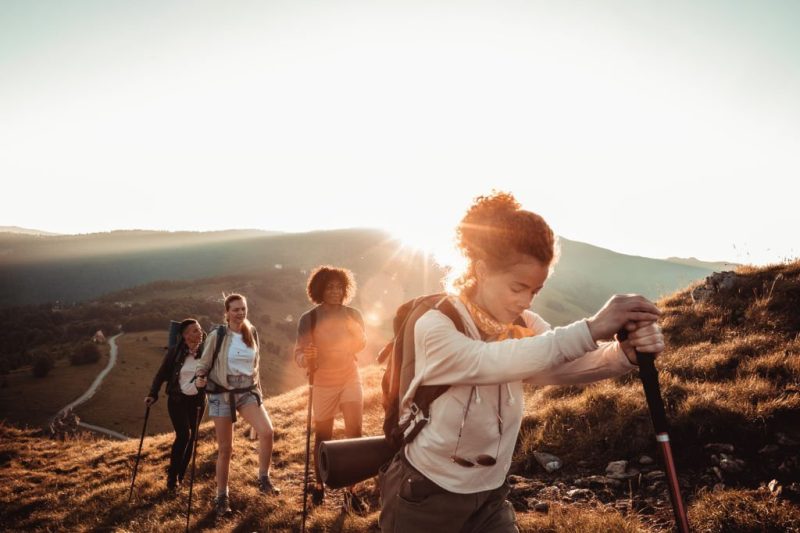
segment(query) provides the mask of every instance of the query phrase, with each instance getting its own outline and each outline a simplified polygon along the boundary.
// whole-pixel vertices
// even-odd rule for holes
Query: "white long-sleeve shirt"
[[[415,375],[403,400],[404,416],[409,414],[408,407],[418,386],[448,384],[452,386],[431,404],[429,423],[406,448],[406,455],[410,463],[438,485],[454,493],[472,493],[498,488],[507,476],[523,415],[523,382],[539,385],[586,383],[624,374],[634,368],[616,341],[597,345],[592,338],[585,320],[554,329],[535,313],[525,310],[523,317],[528,327],[534,331],[533,337],[492,342],[482,342],[477,328],[463,304],[455,298],[450,298],[463,318],[467,331],[466,336],[458,332],[451,320],[437,310],[428,311],[415,323]],[[498,455],[494,466],[463,467],[452,461],[465,408],[473,385],[476,389],[463,430],[457,455],[472,460],[479,454]],[[503,434],[499,434],[497,415],[503,416]],[[500,391],[500,406],[498,402],[498,387]]]

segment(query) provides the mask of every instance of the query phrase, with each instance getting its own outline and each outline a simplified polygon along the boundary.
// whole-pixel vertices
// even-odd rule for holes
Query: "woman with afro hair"
[[[313,375],[313,413],[315,440],[313,457],[316,482],[311,491],[313,505],[320,505],[324,498],[324,489],[316,459],[321,442],[332,439],[334,419],[340,409],[343,414],[346,438],[360,437],[362,428],[363,394],[357,362],[357,354],[366,347],[366,334],[361,313],[356,309],[347,305],[355,295],[356,285],[352,272],[346,269],[326,265],[317,267],[310,275],[307,285],[307,296],[315,306],[300,317],[295,350],[295,361]],[[345,493],[345,506],[347,510],[363,511],[364,504],[354,493],[351,486]]]
[[[429,531],[436,532],[517,532],[513,508],[506,498],[510,488],[506,480],[523,416],[524,401],[523,382],[539,385],[585,383],[621,375],[636,367],[636,350],[657,354],[664,349],[663,336],[656,322],[661,311],[641,295],[614,295],[594,316],[555,329],[529,308],[553,269],[557,252],[556,236],[541,216],[523,209],[511,194],[496,192],[476,198],[457,227],[457,243],[467,262],[448,297],[465,325],[466,334],[459,333],[453,322],[437,309],[428,310],[415,323],[415,375],[401,402],[401,421],[410,421],[410,433],[421,415],[410,407],[418,386],[450,385],[448,389],[432,402],[427,423],[411,442],[405,445],[379,474],[381,501],[380,528],[385,532]],[[626,341],[615,340],[615,335],[623,326],[630,332]]]

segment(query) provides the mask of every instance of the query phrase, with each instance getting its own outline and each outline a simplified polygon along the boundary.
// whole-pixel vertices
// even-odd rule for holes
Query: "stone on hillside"
[[[541,501],[536,503],[533,507],[535,512],[543,513],[547,513],[549,510],[549,503]]]
[[[551,473],[561,468],[563,464],[560,458],[554,455],[544,452],[533,451],[533,453],[536,460],[545,470],[546,472]]]
[[[713,452],[720,453],[725,453],[732,454],[735,449],[732,444],[722,443],[709,443],[704,446],[704,449],[709,450]]]
[[[713,466],[712,469],[713,472],[717,478],[718,479],[723,482],[723,478],[721,469],[717,466]]]
[[[768,486],[769,492],[775,496],[779,496],[780,495],[782,491],[782,487],[779,482],[775,479],[774,479],[769,482]]]
[[[772,454],[776,452],[780,449],[778,445],[773,444],[769,444],[761,448],[758,453],[761,454]]]
[[[654,459],[646,455],[642,455],[639,459],[639,463],[642,465],[650,465],[654,463]]]
[[[712,492],[721,492],[725,490],[726,488],[725,484],[723,483],[718,483],[716,484],[715,484],[712,490]]]
[[[739,459],[729,458],[727,457],[720,460],[720,467],[724,472],[731,473],[739,473],[744,469],[745,463],[743,460]]]
[[[692,289],[692,300],[695,302],[701,302],[709,298],[720,291],[726,291],[735,287],[739,276],[736,272],[728,271],[723,272],[715,272],[706,278],[703,283]]]
[[[570,499],[575,500],[586,500],[591,499],[594,495],[592,491],[588,489],[582,488],[577,488],[575,489],[569,490],[566,494]]]
[[[576,479],[574,483],[577,487],[597,489],[612,488],[619,488],[623,485],[621,481],[604,476],[596,475]]]
[[[691,295],[694,302],[699,302],[704,301],[719,292],[729,290],[735,287],[739,277],[734,271],[724,271],[722,272],[716,272],[705,278],[704,282],[696,287],[691,291]]]
[[[613,461],[608,464],[606,468],[606,474],[610,475],[613,474],[624,474],[627,469],[628,464],[628,460],[619,460],[617,461]]]
[[[634,468],[628,468],[628,460],[620,460],[618,461],[614,461],[609,463],[606,468],[606,476],[613,479],[624,480],[629,479],[638,475],[639,471]]]
[[[514,475],[509,475],[507,478],[508,483],[513,486],[523,482],[527,481],[528,478],[522,477],[524,476]]]
[[[538,498],[545,500],[556,500],[560,499],[561,493],[560,489],[555,486],[549,486],[540,490],[538,494]]]
[[[654,470],[644,475],[644,477],[647,481],[651,481],[660,480],[665,478],[665,473],[662,471],[658,470]]]

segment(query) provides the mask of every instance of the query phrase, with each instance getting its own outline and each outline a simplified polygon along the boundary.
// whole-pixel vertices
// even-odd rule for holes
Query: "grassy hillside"
[[[678,471],[694,532],[779,532],[800,530],[800,317],[800,263],[761,269],[740,268],[736,285],[695,304],[686,289],[661,301],[669,349],[658,361]],[[635,373],[618,379],[585,387],[546,387],[527,391],[526,414],[512,469],[512,502],[522,530],[560,532],[669,531],[671,514],[643,396]],[[160,435],[147,438],[133,503],[127,503],[127,488],[138,441],[120,443],[82,438],[65,442],[48,441],[33,431],[3,425],[0,434],[0,528],[25,531],[68,530],[175,531],[183,529],[186,490],[173,500],[162,490],[171,436]],[[299,528],[306,400],[305,386],[266,400],[276,429],[275,478],[285,491],[277,498],[262,497],[255,488],[255,445],[237,430],[231,479],[233,515],[215,524],[211,512],[214,449],[211,423],[201,426],[193,528],[211,531],[290,531]],[[341,515],[336,492],[324,506],[311,512],[312,531],[376,531],[378,508],[372,481],[358,490],[373,506],[365,516]],[[379,389],[380,369],[373,365],[365,368],[365,433],[378,435],[381,416]],[[639,472],[627,481],[614,483],[603,475],[609,460],[628,460]],[[548,475],[532,459],[532,451],[552,452],[562,459],[565,467]],[[654,465],[640,463],[643,454],[657,458]],[[337,420],[337,436],[343,431]]]

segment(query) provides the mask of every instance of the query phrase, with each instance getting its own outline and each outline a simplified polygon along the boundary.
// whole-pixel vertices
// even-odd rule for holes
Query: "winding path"
[[[118,350],[116,339],[124,333],[120,333],[110,338],[109,337],[110,352],[108,364],[96,377],[89,388],[78,398],[64,407],[56,414],[54,418],[58,418],[67,411],[76,407],[86,402],[94,395],[106,376],[116,364]],[[105,428],[83,422],[79,422],[79,426],[102,433],[113,438],[121,440],[128,440],[129,437],[121,433]]]

